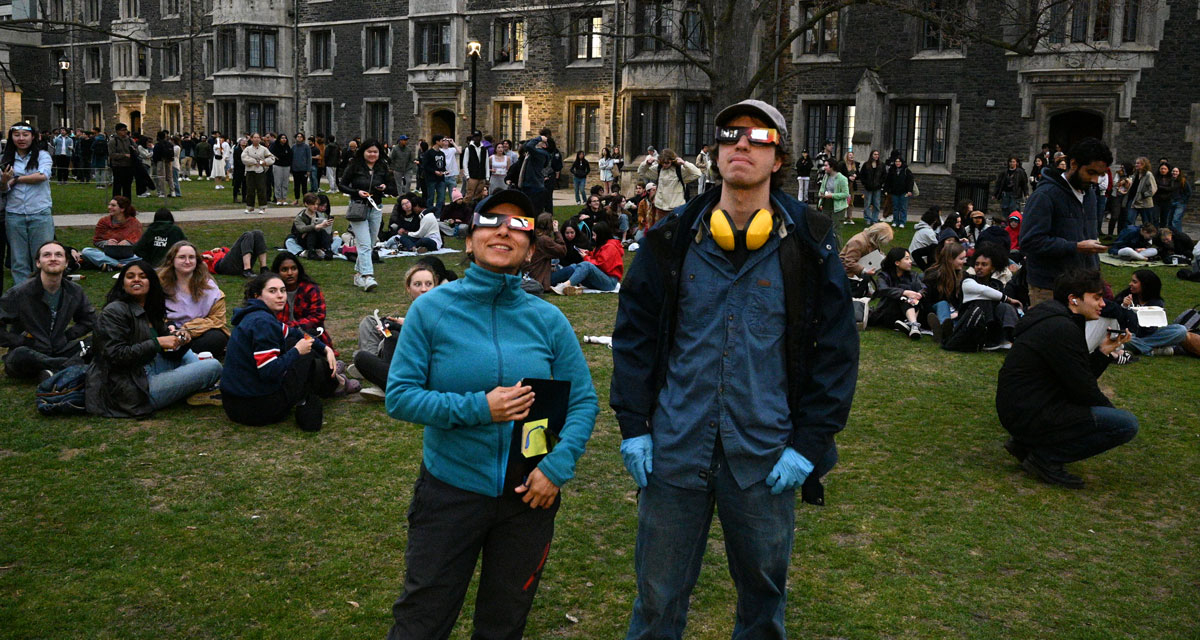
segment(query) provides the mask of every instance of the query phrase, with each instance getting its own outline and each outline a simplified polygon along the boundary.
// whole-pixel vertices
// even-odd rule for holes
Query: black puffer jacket
[[[395,179],[386,162],[381,159],[374,164],[373,168],[368,169],[364,163],[352,162],[341,175],[338,186],[341,192],[347,194],[352,202],[366,202],[359,194],[359,190],[369,192],[376,205],[381,204],[381,195],[398,196],[398,190]],[[385,188],[380,190],[380,184]]]
[[[999,373],[996,396],[996,407],[1001,424],[1020,442],[1030,445],[1046,445],[1073,439],[1095,428],[1091,406],[1113,407],[1111,403],[1098,387],[1097,380],[1111,359],[1098,351],[1089,353],[1083,327],[1085,317],[1071,312],[1058,301],[1050,300],[1032,308],[1015,328],[1016,339]]]
[[[139,305],[123,301],[114,301],[106,306],[100,314],[93,333],[93,360],[88,369],[86,387],[86,408],[89,414],[107,417],[136,417],[150,414],[153,410],[149,395],[149,383],[145,368],[161,350],[156,333],[144,309]]]

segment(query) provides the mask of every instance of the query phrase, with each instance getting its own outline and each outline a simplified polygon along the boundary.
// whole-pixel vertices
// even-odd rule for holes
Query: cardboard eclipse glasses
[[[473,223],[472,227],[495,228],[506,226],[510,229],[520,231],[532,232],[534,228],[534,219],[529,217],[521,216],[511,216],[499,214],[481,213],[474,213]]]
[[[736,144],[742,136],[746,136],[750,144],[761,146],[777,145],[782,141],[778,130],[774,128],[756,127],[716,127],[716,141],[720,144]]]

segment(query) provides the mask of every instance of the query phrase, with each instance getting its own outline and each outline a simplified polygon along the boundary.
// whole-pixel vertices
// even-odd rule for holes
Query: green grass
[[[1042,486],[1022,473],[998,445],[1004,437],[993,410],[994,380],[1003,355],[943,353],[927,340],[914,344],[889,330],[864,332],[859,384],[849,424],[839,439],[841,462],[827,480],[828,507],[799,506],[787,628],[795,638],[1195,638],[1200,611],[1197,594],[1200,450],[1195,389],[1200,363],[1190,358],[1146,358],[1132,366],[1111,367],[1101,380],[1118,405],[1138,414],[1143,430],[1129,446],[1072,466],[1090,485],[1079,493]],[[0,638],[378,638],[385,634],[404,573],[405,515],[420,460],[421,429],[389,419],[380,405],[341,399],[327,403],[324,431],[306,435],[288,423],[257,429],[231,425],[217,408],[167,410],[148,420],[46,419],[36,416],[29,385],[0,382]],[[619,459],[619,432],[607,402],[612,370],[609,350],[583,344],[603,407],[590,447],[565,493],[553,550],[528,626],[527,638],[614,638],[623,635],[634,593],[635,493]],[[351,266],[341,262],[308,264],[327,295],[332,336],[346,357],[353,349],[354,322],[372,309],[405,310],[400,278],[410,259],[383,263],[377,292],[366,295],[350,287]],[[715,525],[689,620],[689,638],[729,638],[735,596],[725,565],[720,527]],[[552,298],[582,334],[610,334],[616,295]],[[1200,300],[1200,288],[1163,273],[1170,316]],[[185,225],[199,246],[229,244],[238,224]],[[82,282],[97,301],[113,281],[93,272]],[[287,221],[263,221],[270,242],[281,243]],[[472,607],[469,598],[453,637],[467,638]],[[219,278],[232,300],[240,299],[241,278]],[[1114,286],[1123,286],[1130,270],[1105,269]],[[91,231],[71,228],[62,235],[79,244]]]
[[[231,180],[227,179],[223,183],[226,189],[218,190],[214,188],[216,183],[211,181],[180,182],[181,198],[159,198],[155,196],[144,198],[133,197],[133,205],[140,211],[151,212],[164,205],[175,211],[189,209],[200,210],[241,208],[245,205],[233,201]],[[112,195],[111,185],[99,189],[93,184],[70,183],[64,184],[54,183],[52,187],[53,210],[56,215],[75,214],[103,214]],[[334,205],[347,204],[346,196],[339,194],[329,194]],[[289,184],[288,197],[290,201],[293,194]],[[153,216],[146,216],[147,221]]]

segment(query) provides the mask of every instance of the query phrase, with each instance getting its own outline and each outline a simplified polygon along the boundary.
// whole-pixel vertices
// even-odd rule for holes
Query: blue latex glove
[[[648,481],[648,477],[652,472],[652,438],[650,434],[646,434],[623,440],[620,449],[624,464],[639,488],[646,488]]]
[[[815,466],[811,462],[791,447],[786,447],[783,453],[766,479],[766,483],[771,489],[771,494],[777,495],[786,490],[794,489],[802,485]]]

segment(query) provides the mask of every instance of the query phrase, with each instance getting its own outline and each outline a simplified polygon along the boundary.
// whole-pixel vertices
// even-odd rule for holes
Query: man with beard
[[[1079,141],[1071,148],[1066,157],[1068,166],[1066,170],[1045,169],[1041,180],[1027,202],[1019,238],[1020,246],[1027,256],[1026,266],[1031,306],[1053,298],[1053,283],[1058,275],[1073,268],[1099,269],[1098,255],[1108,249],[1096,239],[1096,191],[1092,187],[1107,170],[1113,159],[1112,153],[1105,143],[1090,137]]]
[[[67,250],[60,242],[53,240],[42,243],[37,252],[37,274],[9,289],[0,300],[0,345],[9,349],[4,357],[5,371],[9,377],[22,378],[45,377],[71,364],[82,364],[83,349],[80,339],[92,332],[96,317],[95,311],[80,285],[63,278],[67,265]]]

